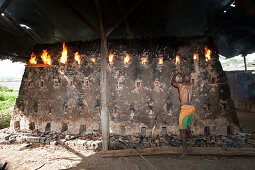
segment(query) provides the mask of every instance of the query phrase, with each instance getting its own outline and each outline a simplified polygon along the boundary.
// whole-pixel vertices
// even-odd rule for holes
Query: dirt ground
[[[34,146],[24,147],[24,144],[14,144],[12,145],[0,144],[0,163],[7,161],[9,170],[16,169],[27,170],[34,169],[46,170],[65,169],[103,170],[144,170],[156,169],[160,170],[175,169],[179,170],[186,169],[184,170],[191,169],[198,170],[202,169],[213,170],[217,169],[228,170],[241,170],[239,169],[251,170],[255,169],[255,157],[231,156],[226,157],[222,156],[203,156],[187,155],[182,158],[178,155],[145,156],[144,158],[137,156],[129,157],[107,158],[102,158],[99,153],[97,153],[91,150],[81,149],[73,149],[66,145],[58,145]],[[239,121],[244,132],[253,133],[255,130],[255,113],[242,112],[238,112]]]
[[[243,131],[244,132],[253,134],[254,132],[255,134],[255,112],[249,112],[241,111],[237,111],[237,115],[239,119],[240,125]]]

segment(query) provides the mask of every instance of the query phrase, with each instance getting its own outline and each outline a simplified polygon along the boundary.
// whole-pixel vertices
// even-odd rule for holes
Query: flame
[[[65,41],[63,44],[63,48],[62,55],[59,61],[64,64],[68,63],[67,62],[68,55],[67,54],[67,49],[65,45]]]
[[[160,65],[163,64],[163,58],[161,58],[163,57],[159,58],[159,63]]]
[[[93,62],[95,62],[97,60],[94,58],[89,59]]]
[[[75,59],[79,65],[81,63],[80,56],[78,52],[76,52],[75,55]]]
[[[198,54],[194,54],[193,57],[194,63],[198,62],[198,57],[199,55]]]
[[[176,64],[180,64],[180,56],[176,56]]]
[[[124,64],[128,64],[130,60],[130,57],[127,53],[126,56],[124,59]]]
[[[142,64],[145,64],[147,62],[147,58],[146,57],[142,57],[144,58],[141,58]]]
[[[205,59],[206,61],[210,61],[211,59],[211,50],[205,47],[206,54],[205,55]]]
[[[32,51],[31,57],[29,61],[30,64],[37,64],[37,60],[36,56]]]
[[[113,64],[113,60],[114,56],[115,55],[111,54],[109,56],[109,64]]]
[[[44,64],[49,65],[53,64],[52,63],[51,57],[48,53],[47,50],[43,50],[43,52],[41,56],[42,59]]]

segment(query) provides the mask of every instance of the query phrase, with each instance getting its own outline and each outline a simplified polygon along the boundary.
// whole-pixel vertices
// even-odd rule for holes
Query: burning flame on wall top
[[[147,62],[147,58],[146,57],[142,57],[144,58],[141,58],[142,64],[145,64]]]
[[[41,56],[43,63],[47,65],[51,65],[52,63],[51,57],[48,53],[47,50],[43,50],[43,52]]]
[[[198,62],[198,57],[199,55],[198,54],[194,54],[193,57],[194,63]]]
[[[180,64],[180,56],[176,56],[176,64]]]
[[[210,61],[211,59],[211,50],[205,47],[205,53],[206,51],[205,55],[205,59],[206,61]]]
[[[62,55],[60,59],[60,62],[64,64],[66,64],[68,56],[67,55],[67,49],[65,45],[65,41],[63,44],[63,48]]]
[[[130,60],[130,57],[127,53],[126,56],[124,59],[124,64],[128,64]]]
[[[75,59],[79,65],[81,63],[80,56],[78,52],[76,52],[75,55]]]
[[[159,59],[159,63],[160,65],[163,64],[163,58],[161,56]]]
[[[30,64],[37,64],[37,60],[39,60],[35,57],[37,56],[32,52],[31,57],[29,61]]]
[[[109,64],[113,64],[113,59],[114,55],[112,54],[110,54],[109,57]]]
[[[95,62],[97,60],[94,58],[89,59],[93,62]]]

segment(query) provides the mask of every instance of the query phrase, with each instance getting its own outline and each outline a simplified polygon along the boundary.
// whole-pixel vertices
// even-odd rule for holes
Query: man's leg
[[[186,132],[190,140],[194,140],[193,139],[190,128],[191,127],[194,116],[194,114],[189,114],[191,115],[188,115],[187,127]]]
[[[187,126],[186,132],[190,140],[193,140],[193,135],[192,137],[191,131],[189,126]]]
[[[184,129],[180,129],[180,134],[182,142],[183,148],[183,152],[187,152],[187,147],[186,134],[186,130]]]

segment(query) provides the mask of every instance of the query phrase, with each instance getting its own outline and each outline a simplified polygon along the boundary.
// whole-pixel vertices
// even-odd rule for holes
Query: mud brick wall
[[[170,82],[174,72],[177,69],[182,69],[184,73],[190,73],[193,80],[194,78],[193,95],[193,103],[195,106],[196,112],[192,128],[193,134],[201,134],[205,133],[218,134],[225,134],[239,131],[239,125],[234,106],[230,96],[230,92],[226,76],[222,69],[218,56],[217,50],[211,41],[204,37],[200,38],[184,39],[161,39],[139,40],[110,40],[108,44],[109,52],[114,54],[113,64],[107,66],[107,70],[108,80],[107,84],[108,90],[108,98],[110,117],[110,133],[120,135],[150,134],[155,123],[156,127],[156,134],[163,133],[169,133],[178,134],[178,118],[180,110],[180,105],[179,96],[177,88],[173,87]],[[81,133],[81,132],[92,133],[100,130],[100,41],[88,41],[84,42],[72,42],[66,43],[68,50],[68,65],[63,65],[58,62],[62,51],[62,43],[55,44],[39,45],[34,48],[34,51],[37,56],[41,55],[43,49],[47,50],[54,61],[52,67],[34,68],[26,68],[21,84],[19,96],[16,103],[14,114],[11,124],[13,128],[28,129],[36,128],[42,131],[48,130],[60,132]],[[212,60],[208,62],[205,61],[205,46],[212,50]],[[73,56],[77,50],[81,56],[82,63],[79,65],[74,61]],[[199,62],[194,64],[193,57],[194,52],[199,54]],[[127,53],[130,57],[130,64],[124,64],[123,60]],[[181,61],[180,65],[175,65],[175,58],[176,54],[180,56]],[[147,58],[147,62],[143,65],[140,58]],[[161,56],[164,60],[163,64],[158,64]],[[89,58],[95,58],[96,62],[91,62]]]

